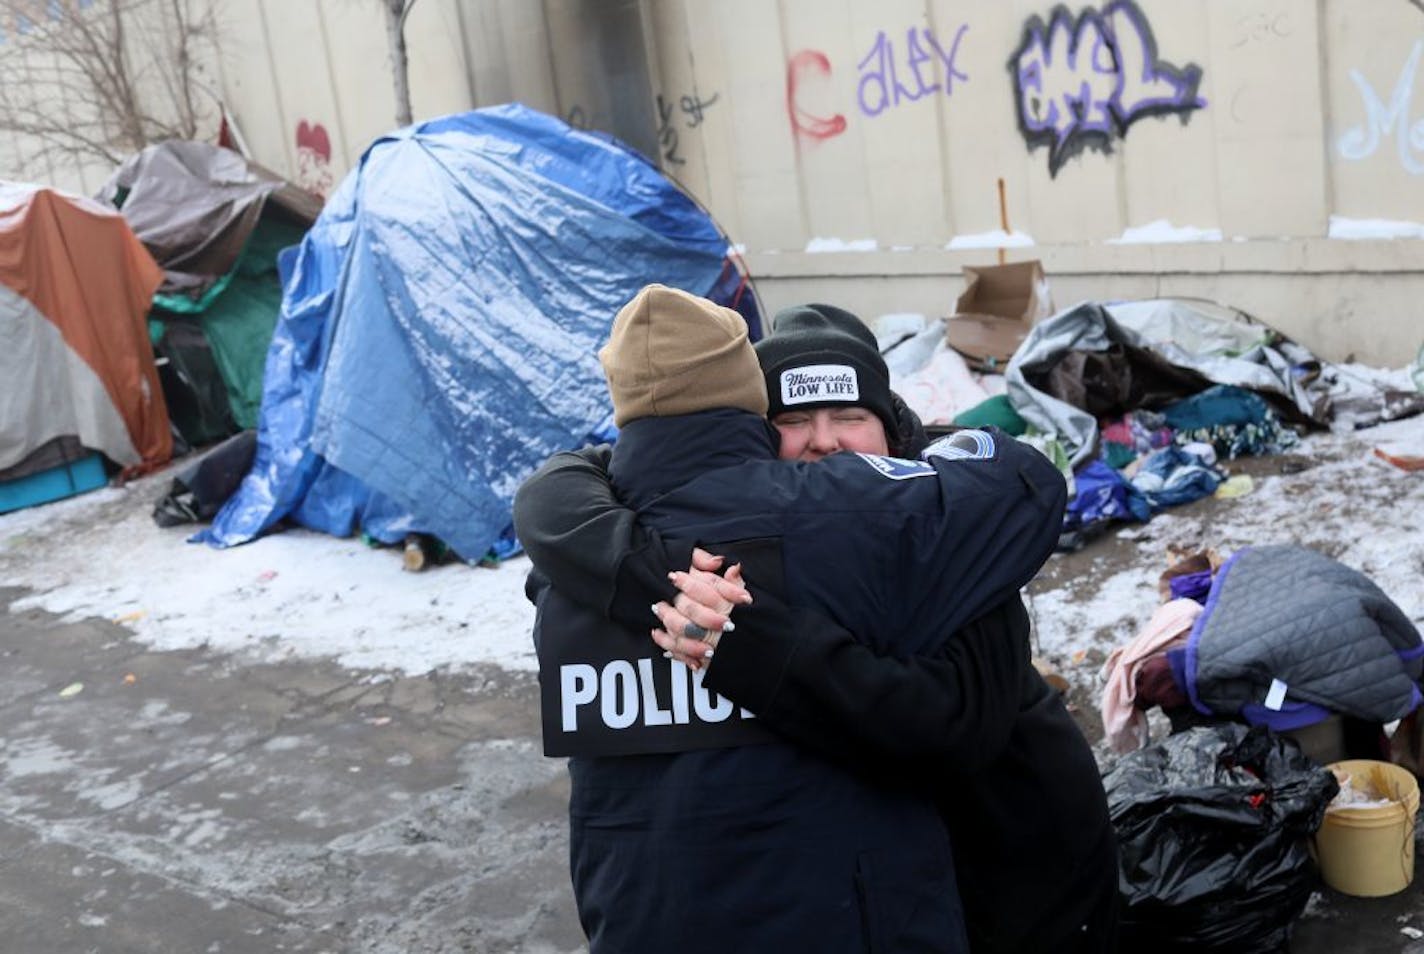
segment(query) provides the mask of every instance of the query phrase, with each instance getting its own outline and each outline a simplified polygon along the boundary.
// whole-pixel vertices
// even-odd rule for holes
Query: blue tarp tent
[[[468,561],[513,550],[509,513],[515,489],[545,458],[607,430],[612,412],[597,356],[617,309],[653,280],[712,298],[742,311],[755,339],[761,331],[754,298],[728,256],[728,242],[705,212],[642,156],[620,143],[516,104],[449,116],[403,129],[373,143],[341,185],[301,244],[280,256],[284,298],[266,364],[256,459],[250,472],[200,539],[222,546],[247,542],[283,519],[343,537],[359,529],[387,543],[414,531],[435,535]]]

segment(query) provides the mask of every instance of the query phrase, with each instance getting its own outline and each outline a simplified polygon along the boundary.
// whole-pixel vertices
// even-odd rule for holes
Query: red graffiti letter
[[[319,123],[310,124],[304,119],[299,122],[296,131],[297,155],[297,180],[299,185],[316,195],[324,197],[333,183],[333,176],[330,168],[331,148],[330,138],[324,126]]]
[[[802,50],[793,55],[788,62],[786,78],[786,94],[788,115],[799,144],[801,136],[815,140],[825,140],[845,132],[847,121],[841,113],[828,118],[814,115],[800,108],[797,103],[797,93],[803,72],[814,71],[825,78],[831,74],[830,62],[824,53],[814,50]]]
[[[309,149],[324,161],[329,161],[331,156],[331,148],[329,136],[323,125],[319,123],[310,124],[304,119],[299,122],[296,131],[296,142],[299,149]]]

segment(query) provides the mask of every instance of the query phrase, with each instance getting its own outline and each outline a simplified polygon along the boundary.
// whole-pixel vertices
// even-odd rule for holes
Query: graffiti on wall
[[[1235,50],[1254,44],[1260,44],[1290,37],[1292,33],[1289,13],[1282,11],[1275,11],[1271,13],[1253,12],[1241,17],[1236,21],[1237,36],[1229,48]]]
[[[677,118],[681,117],[683,126],[690,129],[700,126],[704,119],[706,109],[716,103],[720,94],[716,92],[706,101],[696,93],[680,96],[676,103],[658,93],[655,103],[658,117],[658,139],[664,161],[683,166],[687,160],[680,154],[680,133]]]
[[[895,44],[883,30],[878,33],[869,52],[858,64],[860,74],[857,90],[859,106],[864,116],[873,117],[904,102],[914,102],[941,91],[947,96],[952,95],[954,80],[967,81],[969,77],[955,65],[961,41],[968,28],[967,24],[960,26],[947,50],[930,29],[907,28],[903,53],[905,72],[902,80]],[[937,69],[943,67],[943,82],[936,78]]]
[[[867,52],[858,62],[857,101],[861,114],[873,119],[890,109],[942,93],[951,96],[956,82],[967,82],[969,78],[956,62],[968,24],[963,24],[948,44],[927,28],[908,27],[902,47],[884,31],[878,31]],[[831,82],[833,68],[827,54],[817,49],[800,50],[788,60],[786,70],[786,109],[796,143],[825,141],[844,133],[849,123],[843,113],[824,108]],[[809,100],[824,106],[821,110],[807,104]]]
[[[803,88],[815,90],[829,88],[829,79],[832,71],[829,59],[823,52],[815,50],[802,50],[793,55],[788,61],[786,75],[786,107],[797,145],[804,139],[813,142],[823,141],[841,135],[848,125],[845,116],[839,113],[824,115],[813,112],[802,104]]]
[[[331,150],[330,138],[324,126],[319,123],[310,123],[303,118],[296,127],[297,163],[297,184],[309,191],[324,198],[333,184],[333,176],[330,168]]]
[[[1066,162],[1088,148],[1109,152],[1115,139],[1123,138],[1132,124],[1145,116],[1179,115],[1185,122],[1190,113],[1207,105],[1197,93],[1202,73],[1198,65],[1174,66],[1158,58],[1156,39],[1142,10],[1131,0],[1115,0],[1098,11],[1087,9],[1075,17],[1066,6],[1056,6],[1047,22],[1035,15],[1025,23],[1022,41],[1009,63],[1014,85],[1018,125],[1030,149],[1048,146],[1050,175],[1055,176]]]
[[[1412,175],[1424,174],[1424,125],[1424,118],[1414,119],[1411,114],[1412,98],[1418,66],[1424,53],[1424,39],[1416,42],[1396,81],[1387,104],[1383,102],[1368,80],[1357,70],[1351,70],[1348,74],[1360,93],[1364,114],[1364,121],[1343,133],[1336,142],[1340,155],[1347,160],[1362,160],[1373,157],[1386,137],[1394,136],[1397,157],[1402,167]]]

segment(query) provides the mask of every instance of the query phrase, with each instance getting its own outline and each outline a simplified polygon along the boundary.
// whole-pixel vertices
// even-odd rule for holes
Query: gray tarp
[[[1094,416],[1031,386],[1025,378],[1024,368],[1047,364],[1071,351],[1105,351],[1115,343],[1150,350],[1174,365],[1200,373],[1215,383],[1233,385],[1274,396],[1296,409],[1298,418],[1322,424],[1327,420],[1328,398],[1322,389],[1304,387],[1291,369],[1316,361],[1303,347],[1279,340],[1279,335],[1240,314],[1210,303],[1170,298],[1107,305],[1085,302],[1061,312],[1035,326],[1011,360],[1006,371],[1006,391],[1016,411],[1035,429],[1058,438],[1074,466],[1088,459],[1095,449],[1098,428]]]

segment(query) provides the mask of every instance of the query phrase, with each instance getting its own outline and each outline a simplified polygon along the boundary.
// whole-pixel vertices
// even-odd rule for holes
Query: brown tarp
[[[130,227],[165,272],[161,293],[199,299],[218,279],[232,271],[269,198],[299,224],[309,225],[321,211],[321,201],[234,152],[209,143],[173,140],[149,146],[126,160],[99,192],[100,199],[121,207]]]
[[[1048,363],[1022,366],[1024,377],[1033,387],[1097,417],[1115,417],[1139,408],[1159,409],[1211,387],[1212,382],[1199,372],[1173,365],[1163,357],[1147,349],[1114,341],[1105,351],[1068,350]]]
[[[66,382],[82,387],[81,376],[60,368],[33,368],[39,354],[61,366],[76,358],[75,366],[93,373],[107,398],[128,432],[130,448],[98,446],[81,433],[77,437],[135,473],[163,464],[172,456],[172,438],[145,321],[154,291],[162,281],[161,270],[118,213],[95,201],[38,187],[0,184],[0,282],[10,294],[7,299],[22,306],[7,309],[6,340],[41,342],[33,354],[0,353],[0,376],[9,381],[30,380],[33,391],[44,390],[44,394],[8,395],[5,414],[31,417],[23,431],[34,447],[0,447],[0,458],[33,451],[48,441],[69,433],[61,422],[74,405],[81,409],[67,417],[90,421],[108,413],[108,409],[95,410],[96,394],[64,394]],[[56,328],[69,355],[56,355],[42,343],[52,338],[47,329],[32,326],[44,321]]]

